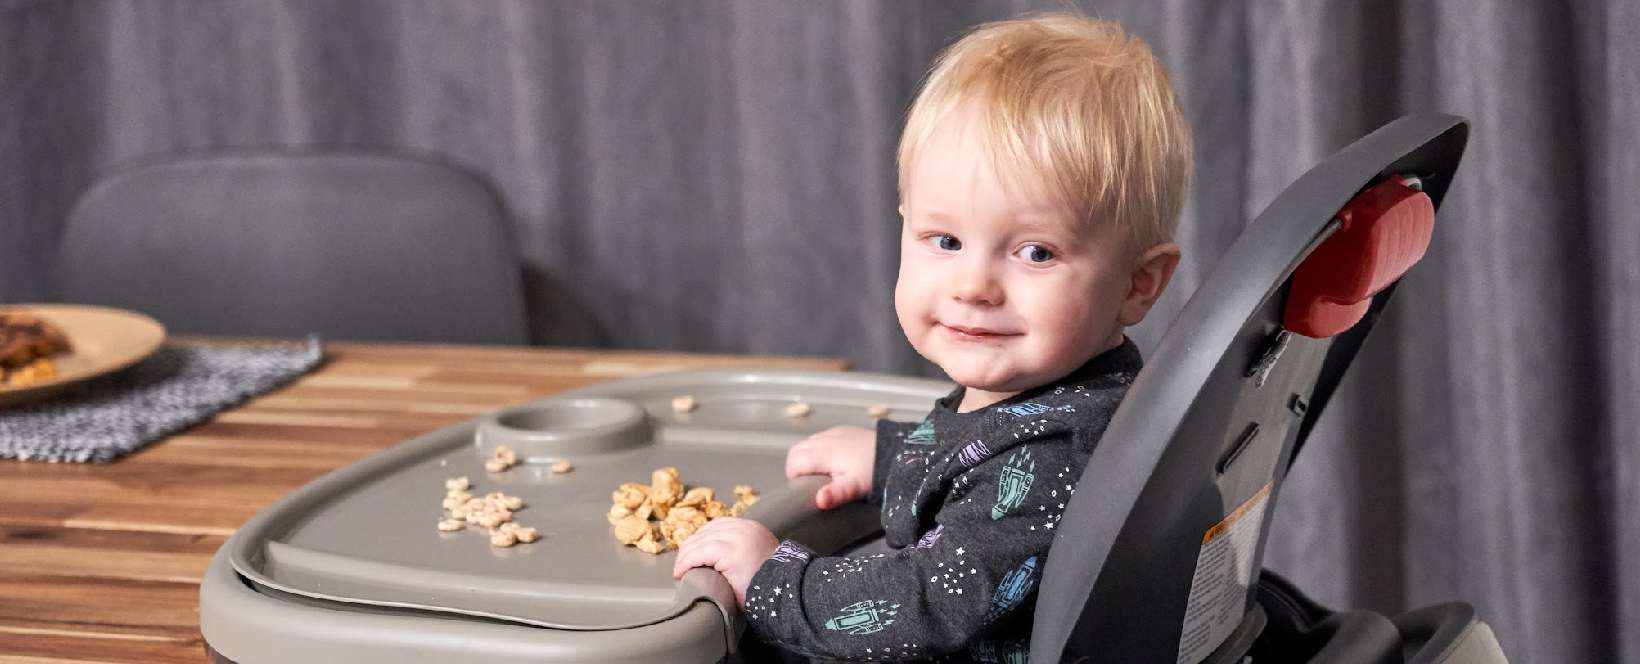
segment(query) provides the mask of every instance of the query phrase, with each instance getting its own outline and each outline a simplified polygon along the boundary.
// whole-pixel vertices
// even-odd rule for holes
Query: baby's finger
[[[680,547],[678,555],[674,563],[673,575],[675,580],[680,578],[690,569],[697,567],[715,567],[724,550],[721,542],[714,540],[704,540],[697,535],[691,537]]]
[[[816,506],[822,510],[828,510],[842,502],[838,497],[837,482],[833,481],[821,487],[817,492],[815,498]]]
[[[804,475],[825,474],[825,469],[821,459],[814,446],[805,442],[793,447],[787,454],[785,471],[788,478],[793,478]]]
[[[869,487],[861,486],[859,482],[844,478],[835,478],[830,482],[822,487],[817,494],[816,499],[817,506],[821,509],[830,509],[859,499],[869,491]]]

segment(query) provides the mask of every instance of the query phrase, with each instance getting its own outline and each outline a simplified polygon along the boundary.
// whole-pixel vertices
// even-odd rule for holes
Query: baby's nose
[[[1004,292],[993,268],[982,261],[973,261],[971,265],[965,266],[956,274],[951,290],[954,299],[973,304],[998,305],[1003,302]]]

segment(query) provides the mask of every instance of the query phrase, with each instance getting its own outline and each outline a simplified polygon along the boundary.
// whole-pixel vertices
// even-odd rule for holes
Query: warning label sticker
[[[1196,664],[1204,659],[1235,630],[1241,619],[1248,590],[1252,582],[1253,561],[1271,485],[1267,485],[1203,534],[1184,618],[1177,659],[1177,664]]]

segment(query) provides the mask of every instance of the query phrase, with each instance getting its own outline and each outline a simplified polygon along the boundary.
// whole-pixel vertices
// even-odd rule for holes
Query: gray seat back
[[[1031,652],[1031,661],[1182,662],[1214,661],[1222,644],[1247,641],[1237,630],[1253,605],[1264,540],[1286,469],[1393,290],[1393,285],[1375,295],[1366,318],[1342,334],[1325,338],[1290,336],[1267,373],[1252,371],[1270,356],[1282,327],[1285,296],[1294,269],[1337,228],[1331,218],[1355,195],[1384,178],[1405,174],[1421,177],[1424,191],[1438,207],[1454,175],[1467,135],[1467,122],[1454,116],[1431,114],[1405,117],[1378,130],[1321,163],[1292,185],[1243,233],[1177,317],[1127,393],[1082,476],[1046,562],[1038,596]]]
[[[505,209],[492,188],[472,174],[441,163],[399,156],[350,153],[237,152],[176,157],[112,173],[91,186],[73,206],[52,272],[56,300],[130,308],[154,316],[176,334],[290,336],[318,333],[329,338],[497,343],[527,342],[520,263],[508,238]]]

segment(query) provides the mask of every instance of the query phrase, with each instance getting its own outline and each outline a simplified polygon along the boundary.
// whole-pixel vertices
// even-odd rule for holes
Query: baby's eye
[[[1040,245],[1032,245],[1023,247],[1015,253],[1016,255],[1030,262],[1037,263],[1044,263],[1053,259],[1054,255],[1052,251]]]
[[[936,247],[944,251],[956,251],[960,250],[962,245],[960,241],[953,236],[946,234],[938,234],[929,238]]]

